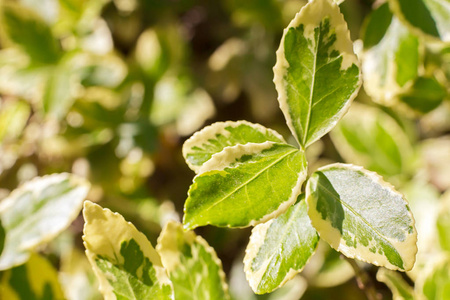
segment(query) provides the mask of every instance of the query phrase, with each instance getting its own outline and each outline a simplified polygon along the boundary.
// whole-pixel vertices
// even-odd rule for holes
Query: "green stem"
[[[366,295],[368,300],[381,300],[382,298],[380,294],[376,291],[374,284],[367,272],[360,268],[359,266],[354,259],[348,258],[341,254],[341,258],[345,259],[351,266],[353,268],[358,286]]]

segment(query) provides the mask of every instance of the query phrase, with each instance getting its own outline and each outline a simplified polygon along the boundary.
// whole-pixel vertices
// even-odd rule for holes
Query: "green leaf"
[[[439,106],[444,99],[447,95],[447,91],[445,87],[440,84],[434,77],[418,77],[405,92],[399,95],[399,100],[407,105],[414,110],[420,113],[427,113]]]
[[[173,299],[173,292],[171,283],[163,267],[159,256],[146,237],[120,215],[86,200],[84,205],[83,214],[85,221],[83,240],[86,248],[86,254],[100,283],[100,291],[106,299]]]
[[[364,21],[361,32],[364,48],[369,48],[376,45],[381,41],[385,34],[391,23],[393,14],[390,10],[388,3],[384,3],[370,13]]]
[[[414,224],[414,220],[408,204],[404,197],[378,175],[353,165],[333,164],[320,169],[311,176],[307,183],[306,192],[308,211],[312,224],[318,232],[321,238],[331,245],[336,250],[351,258],[357,258],[363,261],[395,270],[409,270],[413,267],[417,250],[417,234]]]
[[[56,40],[53,36],[50,28],[41,17],[29,9],[20,5],[9,2],[2,4],[3,11],[2,20],[4,29],[9,39],[21,47],[31,58],[34,62],[49,64],[56,63],[60,56],[60,50]]]
[[[377,280],[386,284],[393,293],[393,300],[415,300],[413,288],[406,283],[399,273],[381,268],[380,268],[376,275]]]
[[[246,276],[254,292],[258,294],[269,293],[282,286],[302,270],[316,249],[319,239],[316,231],[312,226],[308,216],[306,203],[303,194],[298,197],[298,202],[292,206],[282,215],[265,223],[255,226],[252,232],[244,260]]]
[[[61,286],[58,280],[58,273],[52,265],[44,258],[36,254],[32,254],[26,264],[7,270],[2,274],[0,284],[0,299],[17,300],[25,299],[28,300],[53,299],[65,299]]]
[[[403,91],[403,87],[409,82],[415,80],[418,75],[418,70],[420,61],[419,42],[417,37],[409,32],[409,30],[394,16],[384,36],[379,43],[366,51],[362,54],[363,63],[362,67],[363,71],[365,91],[371,96],[373,100],[385,105],[392,105],[396,100],[396,96]]]
[[[447,0],[390,0],[389,2],[392,9],[396,15],[416,32],[431,37],[437,38],[448,43],[450,40],[450,2]]]
[[[0,206],[0,213],[1,221],[6,232],[5,245],[0,260],[0,270],[4,270],[23,263],[29,258],[31,252],[35,247],[52,239],[69,226],[79,213],[80,209],[89,189],[89,184],[84,180],[73,175],[65,173],[39,177],[27,182],[17,189],[12,192],[7,198],[3,200]]]
[[[2,101],[0,104],[0,142],[10,139],[14,140],[22,133],[27,123],[28,119],[30,115],[30,106],[26,102],[22,101],[12,100],[14,101],[7,101],[2,99]]]
[[[63,118],[66,114],[74,102],[74,98],[71,94],[71,81],[73,77],[69,69],[68,69],[63,66],[57,66],[50,71],[48,80],[47,80],[42,99],[43,108],[45,113],[59,119]]]
[[[169,221],[164,228],[158,240],[157,251],[161,257],[162,264],[166,269],[172,282],[176,299],[213,299],[230,299],[228,292],[228,287],[225,281],[225,275],[222,269],[222,265],[213,248],[210,247],[204,239],[197,235],[192,231],[184,231],[181,224],[173,221]]]
[[[220,152],[226,147],[234,146],[239,144],[256,143],[262,143],[269,141],[281,143],[285,143],[283,137],[275,131],[264,127],[258,124],[254,124],[246,121],[238,121],[236,122],[229,121],[225,122],[218,122],[204,128],[196,133],[183,144],[183,155],[189,167],[197,173],[203,164],[209,160],[215,154]]]
[[[384,176],[390,176],[401,175],[408,171],[413,153],[411,144],[405,132],[396,122],[393,118],[379,109],[358,103],[354,103],[347,114],[331,133],[331,137],[340,155],[344,158],[346,162],[360,165],[369,170],[374,171]]]
[[[450,299],[450,258],[447,254],[446,256],[439,257],[432,262],[428,261],[429,266],[426,270],[420,273],[416,281],[415,289],[417,294],[423,296],[418,299],[436,300],[445,299]]]
[[[356,95],[360,85],[360,72],[358,60],[353,52],[353,45],[350,39],[346,23],[337,5],[327,0],[314,0],[303,7],[285,30],[277,54],[277,60],[274,70],[274,80],[280,105],[289,127],[300,145],[303,149],[324,135],[331,130],[348,109],[351,102]]]
[[[441,248],[442,249],[450,253],[450,235],[448,234],[450,231],[450,196],[446,197],[442,197],[445,198],[441,202],[441,206],[437,217],[436,224],[438,233],[439,241]]]
[[[212,159],[202,166],[188,192],[188,198],[185,203],[185,213],[183,221],[186,229],[192,229],[196,227],[211,224],[217,226],[240,227],[252,226],[277,216],[283,212],[294,203],[300,193],[301,186],[306,177],[306,160],[303,152],[289,145],[269,142],[258,144],[253,143],[228,147],[218,154],[214,155]]]

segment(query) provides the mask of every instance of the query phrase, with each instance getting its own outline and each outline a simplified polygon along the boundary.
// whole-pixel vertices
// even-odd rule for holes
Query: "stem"
[[[358,287],[366,294],[368,300],[380,300],[382,299],[380,294],[378,294],[376,290],[373,282],[367,272],[360,268],[358,264],[357,264],[355,260],[348,258],[341,254],[341,258],[345,259],[351,266],[354,270],[357,283]]]

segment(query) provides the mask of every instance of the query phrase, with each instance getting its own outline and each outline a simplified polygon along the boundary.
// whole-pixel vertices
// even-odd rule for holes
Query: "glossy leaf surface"
[[[3,251],[0,257],[0,270],[4,270],[16,265],[24,263],[29,257],[29,252],[37,246],[52,239],[68,226],[76,217],[81,209],[82,203],[86,196],[89,189],[89,184],[84,180],[73,175],[64,173],[62,174],[55,174],[36,178],[24,184],[10,194],[7,198],[2,201],[0,208],[0,213],[1,221],[6,233],[5,243]]]
[[[360,85],[360,76],[359,63],[354,53],[346,23],[337,5],[329,0],[315,0],[304,6],[291,22],[284,32],[280,47],[277,51],[277,62],[274,68],[274,80],[278,95],[278,100],[288,125],[301,147],[305,148],[331,130],[347,110],[352,100],[356,95]]]
[[[308,216],[306,203],[304,199],[304,195],[300,195],[297,203],[289,208],[284,214],[263,224],[256,225],[252,232],[249,244],[246,250],[246,255],[244,261],[247,280],[255,293],[259,294],[268,293],[282,286],[295,275],[302,270],[316,249],[319,239],[316,231],[312,226]]]
[[[244,227],[258,224],[277,216],[286,210],[290,205],[294,203],[300,193],[301,186],[306,176],[306,163],[304,153],[289,145],[267,142],[260,144],[239,145],[226,148],[221,152],[217,154],[201,168],[189,190],[185,206],[184,224],[186,229],[192,229],[199,226],[210,224],[218,226],[239,227]]]
[[[417,250],[417,233],[414,226],[414,221],[408,204],[404,197],[389,184],[385,182],[377,174],[352,165],[338,164],[333,164],[320,169],[311,176],[307,184],[306,193],[309,214],[312,224],[316,229],[322,239],[329,243],[332,247],[350,258],[357,258],[363,261],[395,270],[409,270],[413,267]]]
[[[222,263],[218,258],[213,248],[210,247],[204,239],[197,235],[192,231],[185,232],[180,224],[173,221],[169,221],[164,228],[160,235],[156,249],[161,257],[162,264],[167,270],[169,277],[172,282],[176,299],[189,299],[208,300],[221,299],[225,300],[230,298],[228,294],[228,287],[225,281],[225,274],[222,269]]]
[[[173,292],[171,283],[161,263],[160,257],[145,236],[119,214],[113,213],[107,209],[102,209],[99,205],[86,201],[84,205],[83,214],[85,221],[83,240],[86,248],[86,254],[100,283],[99,289],[105,299],[173,299]]]

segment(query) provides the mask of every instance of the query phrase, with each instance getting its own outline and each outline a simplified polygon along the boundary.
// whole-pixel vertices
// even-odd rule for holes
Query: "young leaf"
[[[31,254],[30,258],[27,263],[5,271],[4,272],[1,277],[0,284],[0,299],[16,300],[25,299],[29,300],[46,299],[65,299],[61,286],[58,279],[58,273],[48,261],[42,257],[36,254]]]
[[[16,265],[24,263],[29,257],[30,251],[38,245],[50,240],[70,225],[79,213],[80,209],[89,189],[89,184],[84,180],[73,175],[64,173],[50,175],[33,179],[12,192],[7,198],[3,200],[0,206],[0,215],[2,224],[6,232],[5,245],[2,253],[0,257],[0,270],[4,270]]]
[[[166,269],[172,282],[176,299],[221,299],[225,300],[230,298],[228,294],[228,287],[225,281],[225,275],[222,269],[222,265],[213,248],[210,247],[205,240],[191,231],[185,232],[180,224],[171,220],[166,225],[158,239],[157,251],[161,257],[162,264]]]
[[[439,39],[445,42],[450,42],[450,4],[448,0],[390,0],[389,2],[392,9],[398,17],[412,28],[415,32]]]
[[[210,161],[203,165],[188,192],[188,198],[185,203],[184,227],[190,229],[209,224],[217,226],[240,227],[252,226],[277,216],[283,212],[294,203],[300,193],[301,186],[306,176],[306,163],[304,152],[286,144],[277,144],[269,141],[261,144],[252,143],[225,148],[222,152],[214,155]]]
[[[380,268],[376,275],[377,280],[386,284],[393,293],[393,300],[413,300],[415,299],[414,295],[414,291],[412,287],[407,284],[403,279],[399,273],[381,268]]]
[[[417,37],[409,32],[409,31],[397,18],[393,17],[389,27],[384,36],[379,43],[366,51],[362,54],[363,63],[364,87],[366,92],[376,101],[382,104],[391,105],[396,100],[396,96],[402,92],[402,88],[409,82],[412,82],[417,77],[420,60],[419,41]]]
[[[312,226],[308,217],[306,204],[303,193],[300,195],[296,204],[292,206],[282,215],[265,223],[255,226],[252,232],[244,260],[246,276],[254,292],[258,294],[268,293],[282,286],[295,275],[302,270],[314,252],[319,240],[316,230]]]
[[[159,256],[146,237],[120,215],[86,200],[84,205],[83,214],[85,221],[83,238],[87,256],[100,283],[100,291],[106,299],[173,299],[173,292],[171,283],[163,267]]]
[[[203,164],[209,160],[215,153],[219,153],[226,147],[234,146],[239,144],[256,143],[262,143],[269,141],[280,143],[286,143],[281,135],[275,131],[264,127],[258,124],[254,124],[246,121],[238,121],[236,122],[229,121],[225,122],[218,122],[204,128],[196,133],[183,144],[183,155],[189,167],[197,173]]]
[[[289,127],[303,149],[330,131],[347,110],[351,102],[355,98],[361,83],[359,63],[353,51],[353,45],[350,39],[346,23],[337,5],[329,0],[314,0],[303,7],[285,30],[277,54],[277,60],[274,70],[274,81],[278,95],[278,100]]]
[[[30,56],[33,61],[41,63],[53,63],[57,62],[60,56],[60,50],[56,40],[53,36],[50,28],[40,16],[25,7],[11,2],[7,2],[2,5],[3,13],[3,27],[9,39],[18,45]]]
[[[306,192],[308,211],[312,224],[318,232],[321,238],[330,244],[333,248],[351,258],[357,258],[363,261],[395,270],[407,271],[413,267],[417,250],[417,235],[412,214],[405,198],[389,184],[383,181],[379,175],[356,166],[341,164],[333,164],[320,169],[311,176],[307,183]]]

